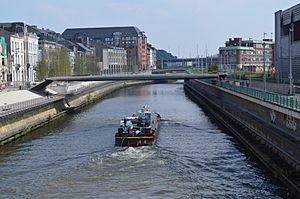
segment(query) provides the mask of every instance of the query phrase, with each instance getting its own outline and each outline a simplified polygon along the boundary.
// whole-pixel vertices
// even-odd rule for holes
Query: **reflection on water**
[[[121,197],[130,198],[279,198],[286,195],[284,188],[272,181],[242,147],[237,144],[232,137],[221,130],[206,116],[202,110],[185,96],[182,84],[157,84],[128,88],[114,93],[107,99],[63,120],[55,122],[38,131],[4,147],[0,148],[0,198],[117,198]],[[114,146],[114,134],[118,127],[119,120],[125,116],[130,115],[145,104],[149,104],[152,110],[160,112],[163,118],[158,139],[157,146],[134,148],[122,148]]]

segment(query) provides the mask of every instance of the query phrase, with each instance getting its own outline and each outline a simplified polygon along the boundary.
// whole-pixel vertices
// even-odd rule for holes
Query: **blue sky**
[[[245,38],[261,39],[263,36],[263,32],[267,32],[269,38],[274,30],[274,12],[280,10],[284,10],[300,2],[297,0],[252,0],[248,1],[244,0],[83,0],[16,0],[12,1],[3,1],[0,6],[6,9],[1,9],[1,21],[5,22],[18,21],[23,21],[29,24],[34,24],[40,27],[49,28],[57,32],[62,33],[65,28],[78,27],[124,26],[129,25],[133,25],[138,27],[145,32],[148,37],[148,41],[158,48],[168,50],[181,57],[194,56],[197,54],[197,45],[199,54],[205,55],[206,47],[208,54],[214,54],[218,52],[218,47],[223,45],[228,38],[237,36]]]

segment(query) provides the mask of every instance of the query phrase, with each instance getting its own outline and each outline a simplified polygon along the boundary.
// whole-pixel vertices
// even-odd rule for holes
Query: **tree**
[[[53,77],[57,76],[58,70],[59,54],[59,49],[55,48],[57,49],[50,49],[49,52],[49,66],[48,64],[49,69],[49,73],[48,75],[49,77]]]
[[[42,52],[40,60],[38,61],[37,68],[37,77],[39,81],[40,81],[44,80],[47,76],[48,72],[48,64],[46,60],[45,53],[46,53],[45,50],[42,50]]]
[[[87,73],[89,74],[96,75],[100,73],[100,69],[97,65],[97,63],[95,55],[87,55]]]
[[[49,49],[47,50],[43,49],[42,52],[41,57],[38,63],[37,68],[37,75],[39,82],[47,77],[63,76],[67,76],[71,75],[71,65],[69,59],[68,52],[66,48],[56,48],[54,49]]]
[[[100,69],[97,65],[97,61],[95,55],[89,54],[87,55],[77,55],[75,59],[74,70],[74,74],[77,75],[96,75],[100,73]]]
[[[210,64],[208,67],[208,72],[218,72],[218,68],[217,64]]]
[[[78,55],[75,57],[74,70],[74,74],[77,75],[82,75],[84,71],[84,57],[80,55]]]
[[[65,48],[61,48],[59,52],[59,60],[57,68],[58,72],[57,71],[57,76],[67,76],[71,75],[71,66],[70,61],[68,55],[67,49]]]

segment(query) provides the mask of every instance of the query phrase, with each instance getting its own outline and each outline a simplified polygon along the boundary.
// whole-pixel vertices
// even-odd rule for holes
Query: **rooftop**
[[[118,32],[122,33],[123,36],[136,36],[140,33],[145,33],[136,27],[132,26],[127,26],[125,27],[108,27],[88,28],[71,28],[67,29],[62,33],[62,37],[66,38],[64,39],[72,40],[75,35],[84,35],[89,37],[94,40],[107,38],[112,36],[113,33]]]

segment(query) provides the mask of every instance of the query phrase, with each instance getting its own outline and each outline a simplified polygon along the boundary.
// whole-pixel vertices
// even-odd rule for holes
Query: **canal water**
[[[127,88],[114,93],[106,99],[60,121],[55,122],[31,134],[0,148],[0,198],[283,198],[287,196],[285,188],[273,179],[264,169],[231,134],[223,130],[184,94],[183,84],[155,84],[136,87]],[[136,148],[114,147],[114,134],[118,127],[120,119],[131,114],[147,103],[153,111],[158,111],[163,118],[156,146]]]

